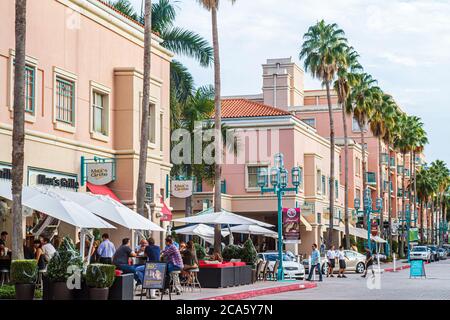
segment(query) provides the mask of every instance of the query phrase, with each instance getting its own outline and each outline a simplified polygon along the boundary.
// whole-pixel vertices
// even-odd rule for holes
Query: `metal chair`
[[[258,281],[260,280],[260,276],[262,269],[263,264],[264,266],[264,262],[263,260],[259,260],[257,263],[256,270],[256,280]]]
[[[262,271],[262,279],[263,281],[267,280],[267,277],[270,271],[269,268],[269,261],[266,261],[266,262]]]
[[[268,270],[267,275],[268,276],[270,280],[275,281],[277,280],[277,276],[279,267],[279,261],[277,260],[274,265],[274,266],[272,270]]]
[[[196,287],[197,289],[198,287],[201,292],[201,285],[198,279],[198,274],[199,270],[197,267],[196,269],[192,269],[188,271],[188,275],[185,281],[184,280],[184,285],[186,289],[191,289],[191,291],[194,291]]]
[[[181,271],[176,270],[176,271],[169,272],[171,273],[170,274],[169,289],[172,293],[174,288],[176,292],[177,290],[177,285],[179,285],[181,289],[181,291],[183,291],[183,287],[181,286],[180,277]]]

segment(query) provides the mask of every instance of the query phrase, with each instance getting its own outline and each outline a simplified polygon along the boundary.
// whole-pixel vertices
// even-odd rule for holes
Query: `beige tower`
[[[278,59],[268,59],[265,65],[263,63],[263,94],[264,104],[274,106],[283,109],[288,110],[289,107],[303,105],[304,95],[304,71],[292,61],[292,58],[280,58]]]

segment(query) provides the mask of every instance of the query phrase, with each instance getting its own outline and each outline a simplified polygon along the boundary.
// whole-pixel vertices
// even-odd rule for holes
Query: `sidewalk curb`
[[[395,271],[394,270],[394,268],[390,268],[382,269],[382,272],[393,272],[408,269],[410,268],[410,267],[409,263],[408,265],[401,266],[396,268]]]
[[[219,296],[210,297],[201,299],[202,300],[238,300],[251,298],[259,296],[275,294],[284,292],[293,291],[299,291],[318,287],[316,283],[303,283],[301,284],[297,284],[275,287],[271,288],[259,289],[230,294]]]

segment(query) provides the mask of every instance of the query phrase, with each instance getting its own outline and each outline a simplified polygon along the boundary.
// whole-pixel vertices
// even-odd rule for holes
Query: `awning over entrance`
[[[368,239],[367,230],[361,228],[349,227],[349,233],[354,236],[365,239]],[[343,226],[334,226],[333,228],[338,231],[344,232],[345,234],[345,227]]]
[[[108,196],[117,201],[120,202],[120,200],[108,186],[104,185],[95,185],[91,183],[87,182],[86,185],[87,187],[93,194],[104,195]]]
[[[165,203],[162,197],[161,196],[160,200],[163,205],[162,210],[161,209],[162,216],[160,220],[163,221],[171,221],[172,219],[172,213],[168,207]]]
[[[304,226],[305,226],[307,232],[308,231],[312,231],[312,226],[310,224],[303,215],[300,215],[300,219]]]

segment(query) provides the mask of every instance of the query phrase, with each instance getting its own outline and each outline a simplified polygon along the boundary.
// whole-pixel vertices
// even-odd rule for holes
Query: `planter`
[[[256,283],[257,279],[257,270],[255,269],[251,269],[251,283]]]
[[[74,296],[73,295],[73,290],[70,290],[67,286],[66,282],[64,281],[65,282],[59,281],[61,282],[53,282],[52,287],[52,300],[73,300]]]
[[[89,288],[89,299],[92,300],[108,300],[109,290],[109,288]]]
[[[15,284],[15,292],[16,300],[33,300],[34,298],[35,288],[35,284]]]
[[[134,278],[133,274],[123,274],[115,277],[114,282],[112,286],[109,290],[109,300],[133,300],[134,288]]]

